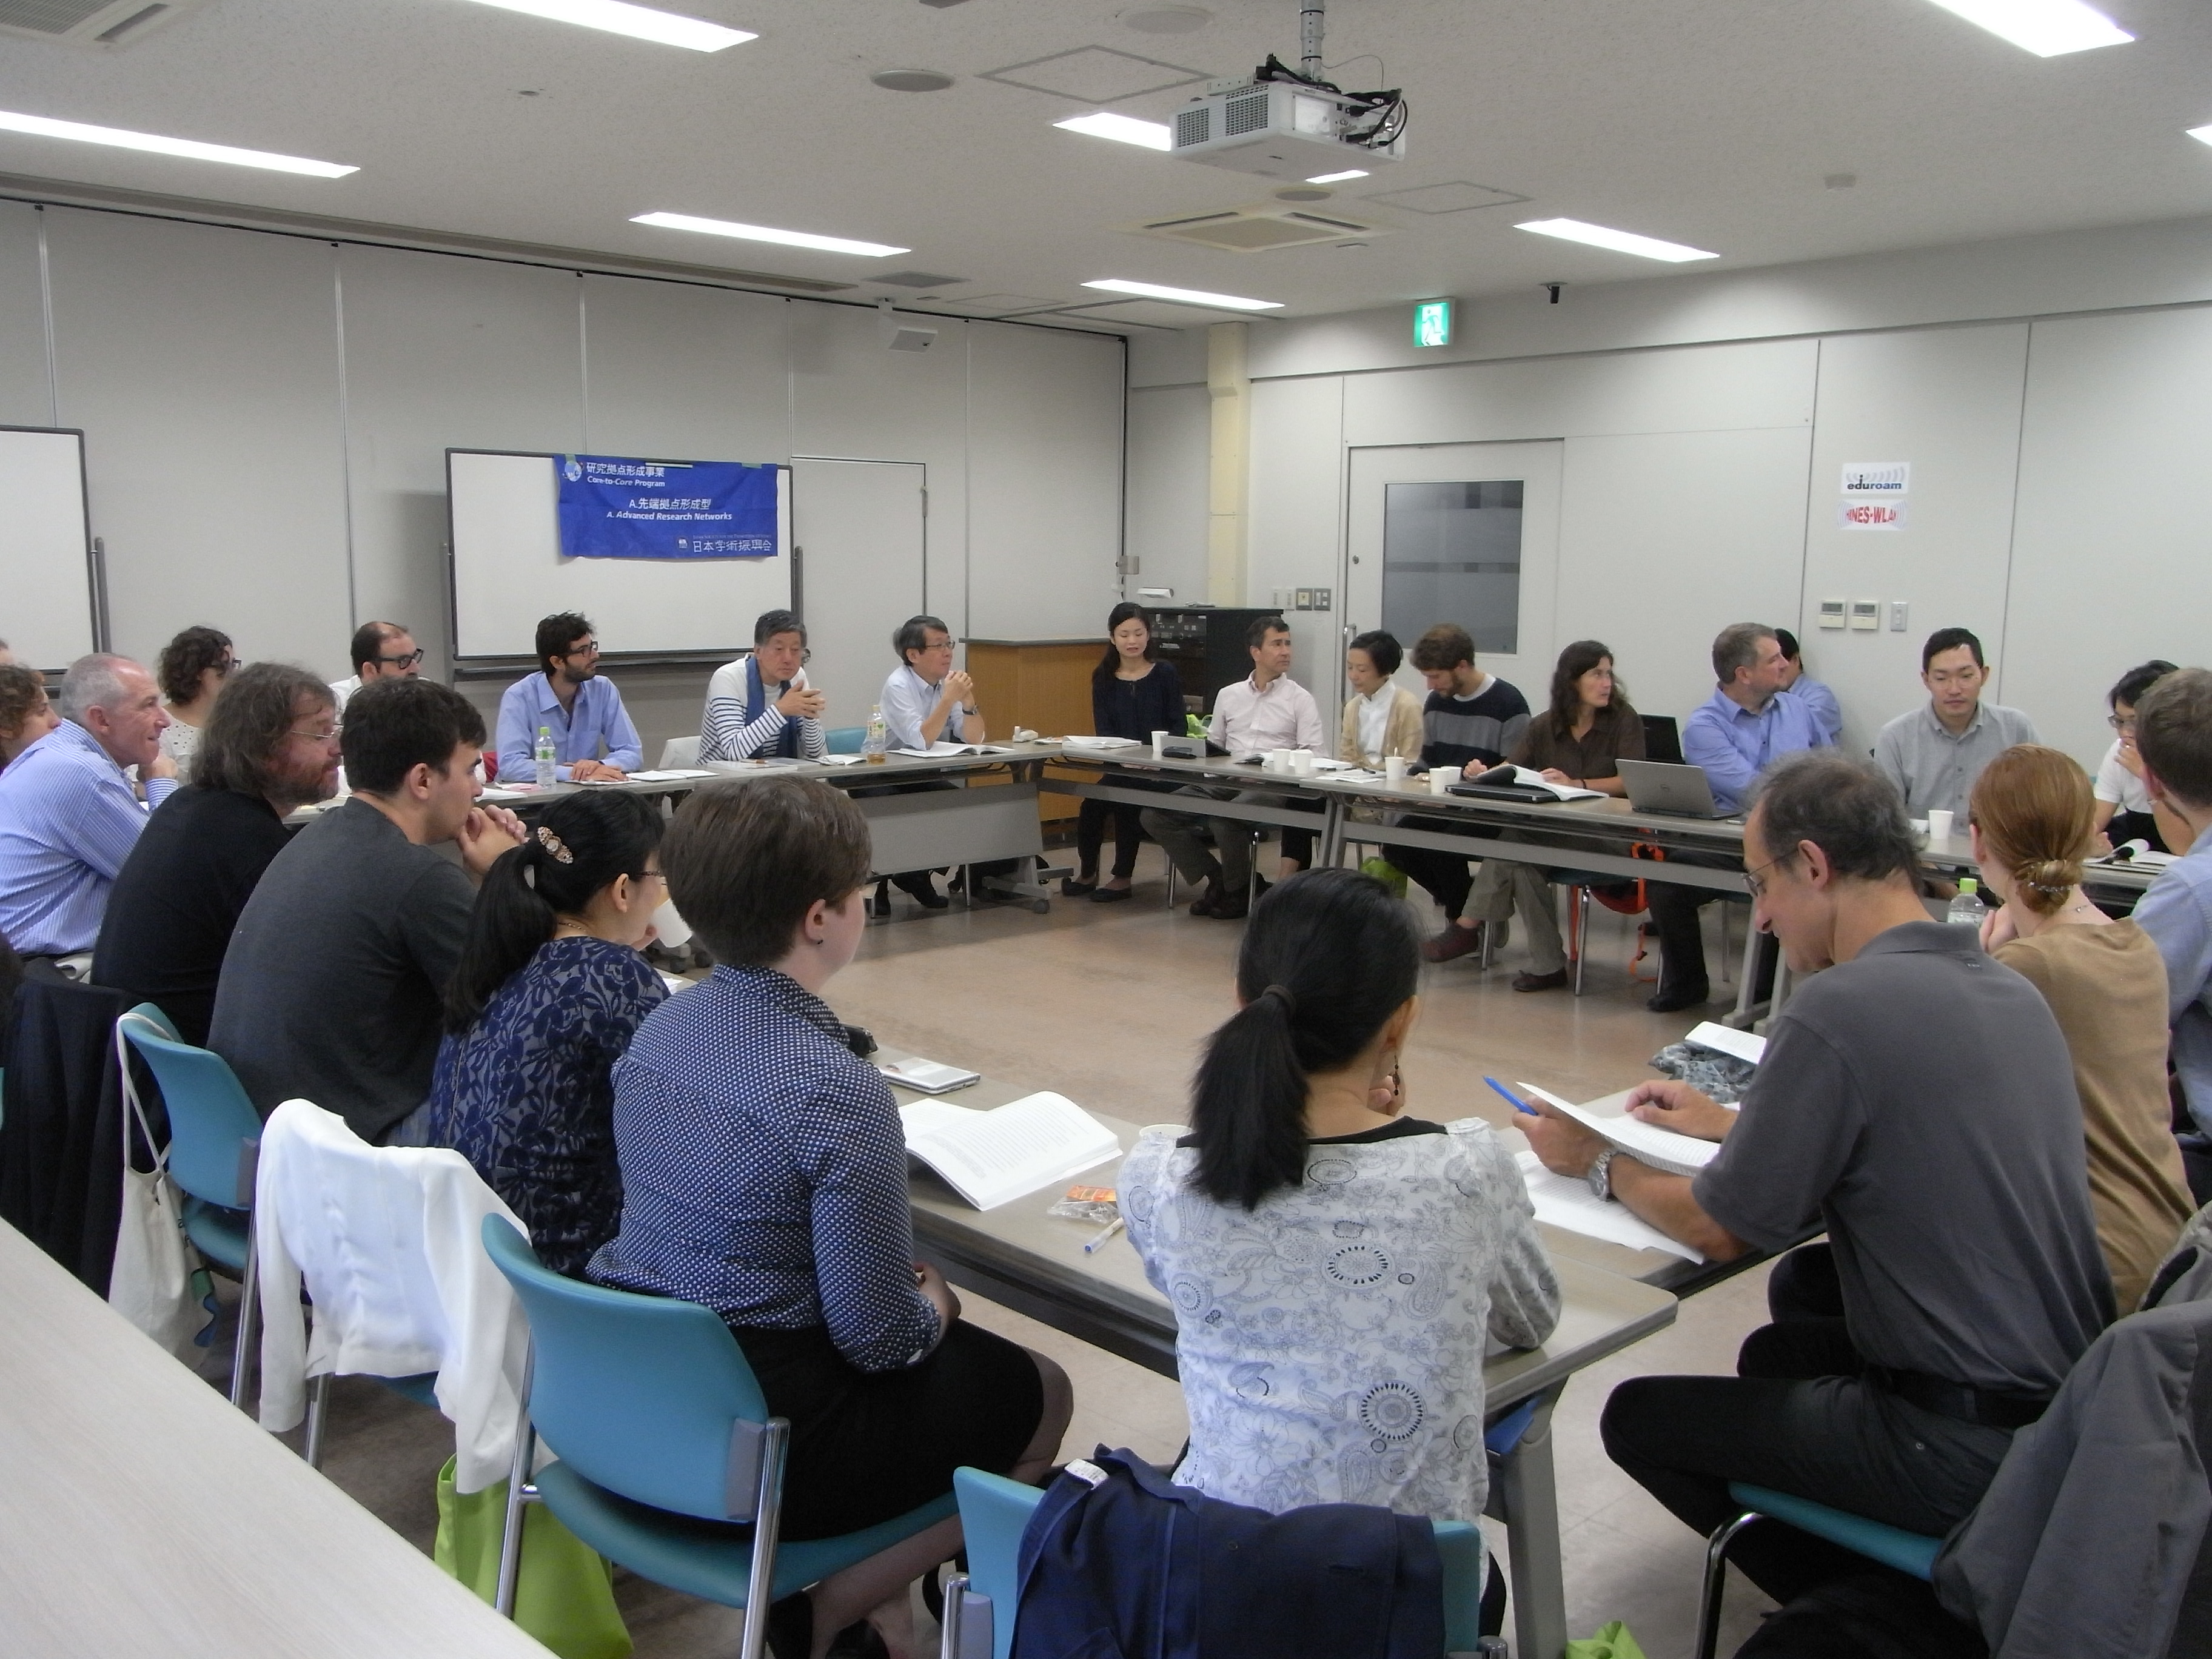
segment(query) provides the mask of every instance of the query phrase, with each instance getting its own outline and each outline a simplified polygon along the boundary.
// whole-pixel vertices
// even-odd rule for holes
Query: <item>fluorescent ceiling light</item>
[[[1171,148],[1170,131],[1167,125],[1146,121],[1109,112],[1098,112],[1054,122],[1056,128],[1165,152]]]
[[[2130,42],[2136,39],[2081,0],[1932,0],[1935,4],[2039,57],[2047,58]]]
[[[1224,309],[1254,312],[1280,308],[1283,303],[1182,289],[1121,279],[1110,279],[1083,283],[1086,288]]]
[[[358,171],[358,167],[299,157],[0,111],[0,130],[188,158],[325,178],[340,178]]]
[[[619,0],[477,0],[477,3],[704,52],[716,52],[757,38],[757,33]]]
[[[2187,131],[2185,135],[2208,145],[2212,145],[2212,124]]]
[[[1346,181],[1370,176],[1367,170],[1350,169],[1309,178],[1305,182],[1311,184],[1322,185]]]
[[[1717,253],[1567,218],[1557,218],[1521,222],[1516,228],[1617,252],[1674,263],[1706,259],[1719,257]]]
[[[909,252],[908,248],[666,212],[656,212],[634,216],[632,222],[827,252],[874,257],[883,257]]]

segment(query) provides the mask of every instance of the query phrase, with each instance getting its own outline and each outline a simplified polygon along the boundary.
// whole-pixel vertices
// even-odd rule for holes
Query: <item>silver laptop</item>
[[[1618,763],[1631,806],[1637,811],[1715,820],[1733,815],[1717,806],[1703,769],[1696,766],[1622,758]]]

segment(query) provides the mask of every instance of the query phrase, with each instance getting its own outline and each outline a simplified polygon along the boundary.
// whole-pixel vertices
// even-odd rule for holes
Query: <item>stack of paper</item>
[[[1011,754],[1019,752],[1011,745],[987,744],[959,744],[937,741],[924,748],[901,748],[891,750],[891,753],[921,758],[929,758],[969,754]]]
[[[1516,1156],[1538,1221],[1567,1231],[1613,1243],[1631,1249],[1660,1249],[1699,1263],[1705,1259],[1692,1248],[1675,1241],[1639,1218],[1619,1202],[1597,1198],[1586,1182],[1547,1170],[1533,1151],[1524,1151]]]
[[[931,1098],[900,1107],[908,1152],[943,1177],[961,1196],[979,1210],[990,1210],[1121,1156],[1119,1137],[1072,1102],[1056,1093],[1041,1092],[988,1111],[975,1111]]]
[[[702,769],[666,769],[633,772],[628,775],[630,781],[673,781],[717,775],[710,770]]]
[[[1751,1032],[1740,1030],[1711,1022],[1702,1022],[1688,1032],[1684,1041],[1742,1060],[1755,1066],[1761,1061],[1766,1044],[1766,1038]]]
[[[1071,735],[1060,740],[1065,746],[1097,750],[1115,750],[1144,747],[1137,740],[1112,736],[1093,735]]]
[[[1625,1116],[1604,1116],[1523,1081],[1516,1085],[1598,1133],[1619,1150],[1654,1168],[1673,1174],[1692,1177],[1719,1152],[1721,1144],[1680,1134]]]

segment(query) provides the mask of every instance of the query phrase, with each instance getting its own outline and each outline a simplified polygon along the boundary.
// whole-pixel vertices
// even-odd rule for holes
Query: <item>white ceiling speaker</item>
[[[923,93],[942,91],[954,85],[955,77],[944,72],[921,69],[890,69],[872,73],[869,78],[873,84],[882,88],[908,93]]]
[[[937,329],[902,321],[891,300],[883,299],[877,302],[880,333],[886,349],[899,352],[919,353],[927,351],[937,337]]]

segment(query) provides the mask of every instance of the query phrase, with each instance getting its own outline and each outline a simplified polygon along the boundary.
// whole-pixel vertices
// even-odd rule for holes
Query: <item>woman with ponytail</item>
[[[2003,902],[1983,924],[1983,945],[1990,954],[2031,981],[2043,994],[2068,1042],[2084,1121],[2090,1189],[2099,1237],[2121,1315],[2134,1312],[2154,1271],[2194,1211],[2172,1121],[2166,1083],[2167,1006],[2165,964],[2155,943],[2132,921],[2109,917],[2081,892],[2083,863],[2094,837],[2096,806],[2089,779],[2075,760],[2052,748],[2025,744],[2006,750],[1988,765],[1974,787],[1968,811],[1972,849],[1987,887]]]
[[[1209,1040],[1193,1089],[1190,1126],[1147,1128],[1119,1175],[1120,1203],[1149,1278],[1174,1304],[1191,1439],[1176,1479],[1213,1495],[1277,1512],[1317,1503],[1352,1501],[1436,1518],[1477,1519],[1486,1502],[1483,1363],[1488,1340],[1532,1347],[1553,1332],[1560,1299],[1516,1164],[1489,1126],[1471,1115],[1446,1126],[1405,1116],[1400,1060],[1417,1012],[1419,939],[1411,913],[1380,882],[1352,870],[1323,867],[1288,878],[1255,906],[1243,942],[1235,986],[1239,1009]]]
[[[495,861],[478,891],[463,954],[446,991],[446,1026],[430,1098],[432,1144],[458,1149],[526,1224],[540,1258],[556,1271],[579,1276],[592,1252],[617,1232],[623,1200],[612,1125],[612,1070],[643,1018],[667,995],[662,981],[639,953],[653,935],[652,915],[666,895],[658,857],[663,820],[653,805],[633,793],[588,793],[561,798],[537,821],[522,843]]]

